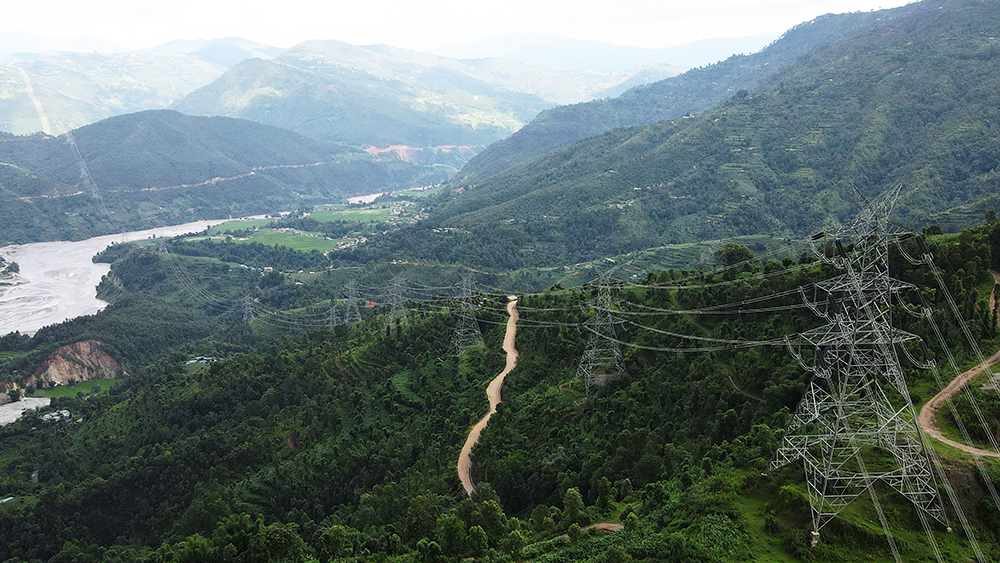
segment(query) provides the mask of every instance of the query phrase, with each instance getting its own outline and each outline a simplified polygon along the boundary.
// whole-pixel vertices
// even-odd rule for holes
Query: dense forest
[[[318,289],[240,269],[211,270],[224,263],[203,257],[163,255],[136,247],[114,259],[112,274],[116,304],[95,317],[68,323],[61,332],[112,324],[116,309],[161,302],[145,319],[158,319],[157,333],[211,340],[217,360],[205,369],[186,363],[198,347],[140,342],[127,354],[131,376],[105,394],[55,400],[52,406],[80,414],[81,423],[44,424],[34,414],[0,430],[0,492],[15,499],[0,507],[0,556],[10,561],[330,561],[335,560],[450,561],[471,557],[494,561],[720,561],[758,560],[865,561],[890,557],[865,501],[827,526],[818,547],[808,547],[809,505],[798,468],[763,474],[806,383],[806,375],[783,346],[724,351],[655,352],[679,343],[665,332],[759,341],[805,330],[819,321],[805,311],[783,310],[693,319],[680,313],[643,320],[662,334],[631,324],[622,327],[626,372],[589,395],[575,368],[587,341],[587,332],[576,327],[590,316],[594,287],[546,290],[520,299],[519,363],[504,385],[504,399],[473,453],[474,496],[467,498],[455,474],[455,461],[469,427],[486,409],[483,387],[500,369],[504,295],[486,294],[477,314],[487,346],[456,354],[449,347],[455,320],[441,309],[447,295],[410,303],[409,323],[388,328],[381,314],[367,314],[361,323],[267,337],[264,317],[246,325],[233,311],[208,321],[211,305],[189,306],[195,326],[168,315],[182,285],[178,272],[203,281],[215,277],[236,296],[252,285],[263,291],[290,292],[285,308],[301,307],[321,297]],[[636,307],[682,311],[779,294],[778,306],[798,300],[796,288],[837,272],[791,247],[756,260],[748,249],[732,245],[719,252],[721,272],[659,271],[617,291],[620,298]],[[1000,266],[1000,224],[927,239],[960,309],[986,350],[997,347],[996,315],[986,304],[994,286],[987,268]],[[960,497],[982,544],[996,557],[1000,514],[965,460],[948,456],[949,471],[961,480]],[[909,504],[887,492],[882,499],[906,559],[922,560],[929,552]],[[944,297],[927,271],[892,255],[892,273],[918,286],[941,319],[948,318]],[[960,364],[974,360],[955,321],[941,322]],[[915,402],[929,399],[933,385],[927,372],[906,368]],[[918,319],[895,314],[900,327],[923,336],[936,358],[944,353]],[[961,535],[939,532],[938,541],[959,561],[971,553]],[[993,421],[1000,417],[996,393],[975,389]],[[123,334],[155,334],[139,326],[121,326],[116,351],[128,350]],[[1,342],[5,349],[26,349],[32,343],[12,335]],[[587,525],[600,522],[621,523],[624,530],[604,533]],[[162,262],[183,259],[189,269],[180,271]],[[52,329],[34,340],[56,337]]]

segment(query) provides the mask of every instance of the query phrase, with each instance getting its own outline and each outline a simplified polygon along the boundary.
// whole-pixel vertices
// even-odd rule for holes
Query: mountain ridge
[[[102,196],[103,202],[91,197],[94,188],[83,174],[69,137],[0,135],[0,198],[5,202],[0,208],[4,223],[0,236],[4,244],[65,238],[78,239],[99,234],[193,220],[265,213],[397,187],[420,186],[442,181],[447,171],[373,156],[359,150],[249,121],[222,117],[195,117],[168,110],[152,110],[107,119],[74,131],[74,142]]]
[[[873,12],[824,15],[791,28],[765,49],[750,55],[737,55],[716,64],[690,70],[683,74],[654,83],[635,87],[615,98],[553,108],[542,113],[513,135],[489,146],[466,165],[459,175],[459,181],[472,182],[492,176],[518,163],[616,128],[645,125],[706,110],[742,90],[752,88],[802,56],[878,24],[887,18],[894,18],[911,13],[929,10],[941,3],[924,1],[897,8]]]
[[[213,82],[172,105],[173,109],[194,115],[225,115],[245,118],[294,130],[309,136],[360,146],[401,144],[416,147],[454,144],[483,146],[511,133],[554,102],[581,99],[615,90],[616,86],[631,80],[651,79],[678,72],[678,68],[658,66],[615,75],[561,71],[502,59],[460,60],[383,45],[356,46],[345,42],[310,40],[289,48],[271,61],[244,61]]]

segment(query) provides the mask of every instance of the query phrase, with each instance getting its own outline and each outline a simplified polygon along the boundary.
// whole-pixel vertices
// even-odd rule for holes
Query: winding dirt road
[[[983,457],[1000,458],[1000,453],[973,447],[947,438],[935,425],[936,418],[939,410],[948,400],[962,389],[970,380],[983,371],[990,368],[1000,361],[1000,350],[985,360],[985,365],[980,364],[962,373],[955,378],[941,391],[921,407],[919,414],[919,422],[921,427],[926,434],[957,449]],[[1000,274],[991,270],[995,283],[1000,284]],[[992,311],[995,301],[995,296],[991,294],[989,303]]]
[[[461,451],[457,465],[458,475],[467,494],[470,495],[476,490],[471,478],[471,464],[470,457],[472,449],[478,441],[482,430],[487,424],[501,400],[501,387],[505,378],[516,366],[518,355],[515,345],[516,325],[518,318],[516,307],[517,300],[508,301],[507,309],[509,316],[506,327],[503,350],[507,353],[505,369],[489,383],[486,392],[489,403],[489,411],[471,430]]]

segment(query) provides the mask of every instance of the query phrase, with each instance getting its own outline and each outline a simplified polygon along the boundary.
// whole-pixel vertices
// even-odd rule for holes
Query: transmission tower
[[[254,318],[253,298],[250,294],[246,294],[243,300],[243,322],[248,325]]]
[[[599,274],[597,299],[591,303],[595,310],[595,315],[585,323],[590,333],[587,347],[578,366],[577,377],[584,380],[588,394],[595,388],[601,386],[612,377],[625,373],[624,362],[617,336],[617,328],[623,322],[612,314],[611,309],[613,302],[611,295],[614,285],[611,275],[617,266]]]
[[[331,304],[328,312],[327,321],[327,325],[330,330],[333,330],[339,323],[339,318],[337,314],[337,306],[335,300],[331,300]]]
[[[405,307],[405,279],[401,274],[392,278],[387,289],[387,299],[390,305],[390,310],[387,322],[388,326],[395,328],[407,324],[407,311]]]
[[[456,318],[456,326],[452,344],[453,348],[459,352],[471,346],[480,347],[484,346],[483,340],[479,325],[475,315],[476,305],[474,291],[474,283],[471,276],[463,276],[459,286],[460,290],[458,311],[454,313]]]
[[[350,325],[360,321],[361,317],[358,307],[359,294],[356,281],[352,279],[347,283],[345,288],[347,295],[347,302],[343,318],[345,323]]]
[[[906,344],[923,343],[917,336],[892,327],[891,296],[914,286],[890,277],[888,270],[888,241],[895,236],[888,232],[888,216],[899,193],[899,186],[868,204],[852,225],[834,234],[818,233],[812,237],[813,249],[820,258],[845,272],[838,276],[817,284],[816,298],[811,300],[800,290],[808,306],[828,324],[802,334],[798,347],[789,344],[795,358],[814,375],[789,424],[784,439],[771,466],[773,470],[801,459],[804,463],[814,527],[813,542],[818,541],[819,530],[862,494],[868,492],[883,524],[891,546],[896,550],[873,486],[881,481],[911,501],[927,531],[929,517],[947,526],[947,518],[940,499],[929,453],[901,370],[897,347],[910,357]],[[812,350],[812,364],[807,363],[801,348]],[[842,241],[851,240],[855,247],[848,253]]]

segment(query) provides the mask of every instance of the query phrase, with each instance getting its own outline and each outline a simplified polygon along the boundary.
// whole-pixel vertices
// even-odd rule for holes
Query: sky
[[[130,49],[146,48],[173,40],[237,36],[279,47],[289,47],[307,39],[334,39],[356,44],[382,43],[420,51],[482,39],[503,33],[545,33],[647,48],[659,48],[688,43],[704,38],[745,36],[780,31],[825,13],[873,10],[904,5],[906,0],[507,0],[490,2],[470,0],[383,0],[373,1],[311,0],[39,0],[29,1],[1,0],[3,16],[0,20],[0,33],[27,32],[47,37],[104,38]]]

